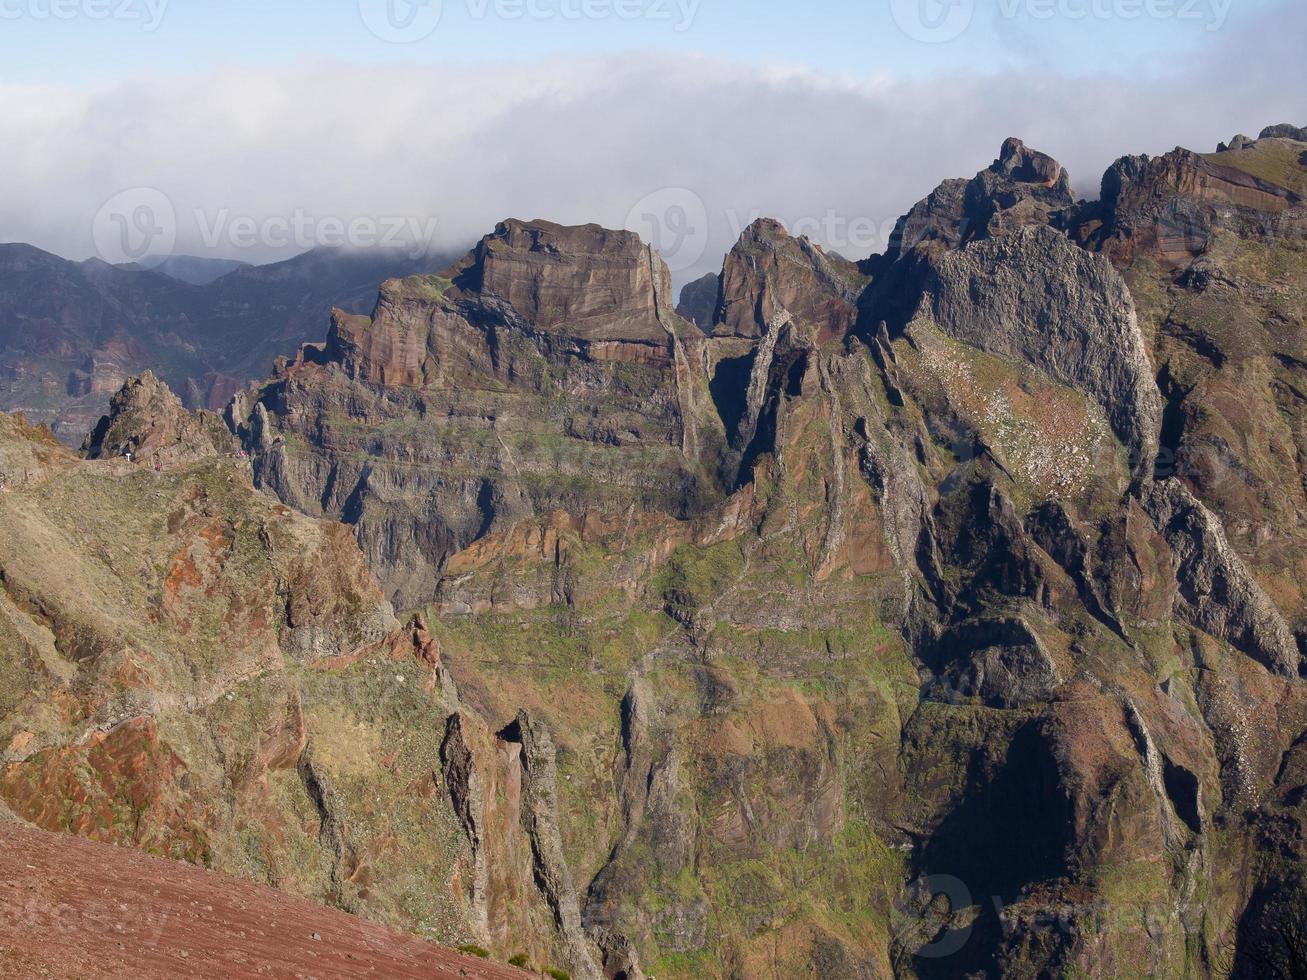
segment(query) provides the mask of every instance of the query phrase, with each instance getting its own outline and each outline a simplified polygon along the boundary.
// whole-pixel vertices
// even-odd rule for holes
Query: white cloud
[[[438,218],[437,245],[468,244],[506,215],[621,225],[636,202],[662,188],[687,188],[702,200],[709,223],[706,247],[678,280],[715,268],[741,227],[753,214],[776,216],[857,257],[903,211],[947,176],[969,176],[992,160],[1003,138],[1015,134],[1067,164],[1079,192],[1093,194],[1104,167],[1125,152],[1164,152],[1178,143],[1211,150],[1217,140],[1281,120],[1307,124],[1307,68],[1296,45],[1307,25],[1303,10],[1286,9],[1249,36],[1230,31],[1201,57],[1173,74],[1126,78],[1106,68],[1100,76],[1070,78],[1043,71],[891,81],[869,64],[867,83],[781,67],[752,67],[693,57],[658,55],[447,69],[410,65],[382,68],[320,63],[128,82],[95,90],[0,85],[1,239],[26,241],[78,259],[93,254],[92,220],[106,200],[128,187],[149,186],[166,193],[178,214],[177,252],[206,253],[201,224],[212,228],[214,217],[341,219]],[[212,251],[257,262],[277,256],[267,244],[242,249],[224,237]],[[1251,36],[1261,48],[1247,55]]]

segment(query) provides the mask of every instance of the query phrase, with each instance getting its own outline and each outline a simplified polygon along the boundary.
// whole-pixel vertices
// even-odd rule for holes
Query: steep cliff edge
[[[558,508],[622,511],[632,503],[679,516],[694,513],[715,479],[701,462],[722,439],[699,365],[702,333],[672,310],[670,276],[660,258],[630,233],[510,221],[502,224],[444,277],[413,278],[384,284],[371,318],[335,313],[325,348],[309,347],[273,382],[236,400],[228,414],[255,459],[255,479],[301,510],[342,519],[354,526],[363,550],[391,596],[408,606],[433,598],[445,560],[489,532]]]
[[[235,848],[220,821],[209,851],[342,907],[584,977],[1214,976],[1251,955],[1239,945],[1286,914],[1303,873],[1303,738],[1307,728],[1301,593],[1303,296],[1296,208],[1282,135],[1199,156],[1117,167],[1118,192],[1078,205],[1057,162],[1013,139],[975,179],[946,182],[904,218],[897,248],[854,267],[766,220],[749,227],[725,261],[712,320],[695,326],[669,310],[669,279],[657,256],[627,233],[506,221],[446,275],[386,282],[370,318],[336,313],[325,345],[311,346],[227,412],[258,482],[295,508],[346,520],[387,592],[422,615],[372,641],[328,628],[354,619],[312,575],[360,560],[323,555],[292,585],[276,647],[287,686],[262,699],[267,715],[209,718],[207,739],[259,730],[258,751],[213,756],[172,735],[167,745],[195,776],[167,799],[195,807],[222,772],[257,771],[235,806],[255,844]],[[161,471],[112,458],[76,464],[29,432],[4,463],[28,508],[52,488],[41,474],[53,459],[153,484],[217,466],[255,507],[291,511],[243,486],[241,457],[161,455]],[[98,444],[156,448],[206,426],[185,419],[148,380],[123,392]],[[1138,221],[1178,213],[1200,216],[1201,247],[1181,254]],[[75,496],[106,493],[91,479],[43,517],[67,535]],[[71,807],[84,785],[48,778],[31,795]],[[225,592],[209,585],[193,593],[197,611]],[[69,652],[83,632],[50,627]],[[34,537],[9,560],[42,551]]]

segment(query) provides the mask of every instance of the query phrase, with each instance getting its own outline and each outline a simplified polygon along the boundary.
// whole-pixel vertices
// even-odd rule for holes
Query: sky
[[[881,250],[895,218],[946,177],[970,176],[993,160],[1005,136],[1016,135],[1066,164],[1078,194],[1095,197],[1102,171],[1122,154],[1165,152],[1178,144],[1209,152],[1218,141],[1280,121],[1307,126],[1307,5],[1297,0],[357,0],[0,0],[0,241],[25,241],[69,257],[152,261],[170,252],[269,261],[318,245],[461,249],[508,216],[631,227],[662,250],[679,283],[711,270],[751,219],[767,215],[854,259]]]

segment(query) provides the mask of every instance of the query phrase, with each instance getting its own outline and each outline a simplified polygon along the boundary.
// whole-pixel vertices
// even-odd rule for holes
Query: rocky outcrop
[[[1099,407],[1130,454],[1132,472],[1139,476],[1151,473],[1161,424],[1161,404],[1129,289],[1108,262],[1073,246],[1065,236],[1046,227],[1035,227],[946,254],[930,269],[922,309],[946,334],[973,347],[1032,365],[1053,379],[1085,394]]]
[[[964,212],[967,218],[969,239],[990,238],[1025,227],[1056,224],[1073,204],[1068,173],[1052,157],[1029,148],[1018,139],[1008,138],[1001,148],[999,156],[988,170],[980,172],[968,185],[964,198]]]
[[[1180,587],[1176,600],[1176,615],[1182,620],[1223,639],[1276,672],[1291,677],[1299,676],[1301,657],[1293,635],[1283,617],[1229,545],[1219,521],[1177,481],[1167,481],[1152,487],[1144,502],[1170,546]]]
[[[271,385],[236,399],[228,415],[252,456],[256,481],[296,507],[349,522],[390,594],[407,606],[434,598],[446,559],[490,532],[556,509],[625,510],[633,496],[641,506],[686,516],[707,488],[699,457],[722,441],[703,373],[702,333],[670,309],[670,275],[659,257],[630,233],[511,221],[503,223],[446,276],[386,282],[370,318],[336,312],[325,348],[306,347]]]
[[[768,326],[779,314],[788,313],[798,326],[820,342],[846,334],[855,319],[855,300],[863,282],[857,267],[836,255],[828,255],[805,237],[793,239],[779,222],[762,218],[749,226],[726,258],[721,276],[721,304],[711,332],[718,337],[762,338]]]
[[[521,710],[514,721],[502,735],[508,741],[521,744],[522,790],[522,821],[532,848],[536,880],[554,914],[561,939],[569,955],[568,968],[574,976],[588,980],[602,980],[602,974],[593,956],[591,942],[583,930],[578,897],[563,849],[559,823],[558,784],[554,740],[546,724]]]
[[[544,221],[523,222],[510,219],[498,225],[494,232],[481,240],[466,265],[455,278],[451,298],[499,299],[535,329],[589,342],[625,342],[664,345],[666,340],[658,294],[671,295],[671,277],[664,263],[650,261],[649,249],[634,232],[606,230],[597,225],[567,227]]]
[[[907,214],[898,219],[889,244],[888,256],[897,258],[922,246],[937,242],[948,248],[957,248],[970,235],[971,227],[967,218],[965,202],[970,181],[964,178],[951,178],[945,180],[925,198],[913,206]]]
[[[485,838],[484,816],[485,802],[483,782],[465,731],[466,720],[461,712],[449,715],[440,751],[444,780],[453,806],[468,840],[472,857],[471,889],[468,898],[471,918],[481,937],[490,937],[489,913],[490,884],[488,851],[491,845]]]
[[[1285,123],[1265,127],[1259,135],[1259,139],[1288,139],[1300,142],[1307,142],[1307,128],[1299,127]]]
[[[1031,225],[1061,224],[1073,206],[1068,173],[1053,158],[1029,148],[1017,138],[1006,139],[995,162],[970,180],[947,179],[897,222],[886,257],[895,260],[932,243],[951,249],[976,240],[993,237]]]
[[[239,446],[218,415],[206,412],[189,412],[167,386],[147,370],[138,378],[128,380],[111,400],[109,412],[86,438],[82,447],[83,454],[92,459],[123,457],[145,464],[165,467],[213,456],[234,454]]]
[[[1079,236],[1120,265],[1130,264],[1136,255],[1149,257],[1171,269],[1205,253],[1217,228],[1247,236],[1266,237],[1288,233],[1300,237],[1307,228],[1300,210],[1304,200],[1298,192],[1269,181],[1238,165],[1236,151],[1205,157],[1180,147],[1161,157],[1138,156],[1121,158],[1104,174],[1099,202],[1079,218]],[[1240,148],[1256,151],[1255,143]]]

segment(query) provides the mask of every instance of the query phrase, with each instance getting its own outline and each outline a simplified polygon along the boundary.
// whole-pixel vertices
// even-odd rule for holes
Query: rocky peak
[[[1300,142],[1307,142],[1307,127],[1300,127],[1285,123],[1265,127],[1259,135],[1259,139],[1277,138],[1294,140]]]
[[[1002,145],[999,157],[991,167],[990,171],[1009,178],[1015,182],[1039,184],[1052,188],[1068,183],[1067,173],[1056,160],[1046,154],[1029,148],[1019,138],[1009,137]]]
[[[457,269],[452,299],[505,304],[509,313],[536,330],[589,340],[610,341],[661,342],[668,336],[662,318],[670,312],[671,278],[665,263],[632,232],[606,229],[594,224],[568,227],[540,220],[526,222],[512,219],[499,223],[493,233],[484,237]]]
[[[992,237],[1029,225],[1058,224],[1074,203],[1066,170],[1052,157],[1028,147],[1015,137],[1004,140],[997,160],[970,180],[947,179],[899,220],[887,253],[892,259],[923,244],[935,242],[952,249],[973,240]]]
[[[726,257],[721,278],[721,300],[713,333],[717,336],[760,338],[766,334],[768,324],[787,311],[796,323],[822,341],[846,333],[854,321],[856,296],[862,280],[857,267],[839,256],[827,253],[805,237],[793,238],[778,221],[761,218],[749,226]]]
[[[238,445],[219,416],[205,411],[189,412],[176,395],[150,371],[146,370],[139,377],[128,379],[111,400],[109,414],[103,417],[83,443],[82,450],[85,456],[92,459],[129,456],[135,461],[162,467],[236,451]]]
[[[986,170],[979,173],[968,185],[964,200],[968,238],[989,238],[1026,226],[1057,224],[1061,216],[1074,205],[1067,173],[1053,157],[1029,148],[1019,139],[1009,138],[1004,142],[998,159]]]
[[[1242,134],[1237,134],[1228,141],[1218,144],[1217,153],[1223,153],[1232,150],[1243,150],[1255,146],[1256,141]]]
[[[671,309],[671,276],[659,256],[630,232],[512,220],[503,222],[445,275],[408,277],[384,282],[371,317],[335,310],[325,347],[309,345],[283,367],[275,383],[233,402],[230,418],[253,458],[254,479],[289,503],[351,523],[389,593],[411,606],[431,600],[445,559],[503,525],[561,508],[627,506],[632,491],[651,508],[681,515],[693,508],[708,480],[698,463],[702,446],[722,437],[705,382],[694,374],[704,336]]]
[[[1249,171],[1265,169],[1261,148],[1270,145],[1248,142],[1205,156],[1180,147],[1160,157],[1130,156],[1119,159],[1104,174],[1099,204],[1089,212],[1090,220],[1080,228],[1080,237],[1105,251],[1118,266],[1130,263],[1136,255],[1145,254],[1167,267],[1183,263],[1204,252],[1215,228],[1225,228],[1243,235],[1262,237],[1304,227],[1302,222],[1286,221],[1303,202],[1299,193]]]

